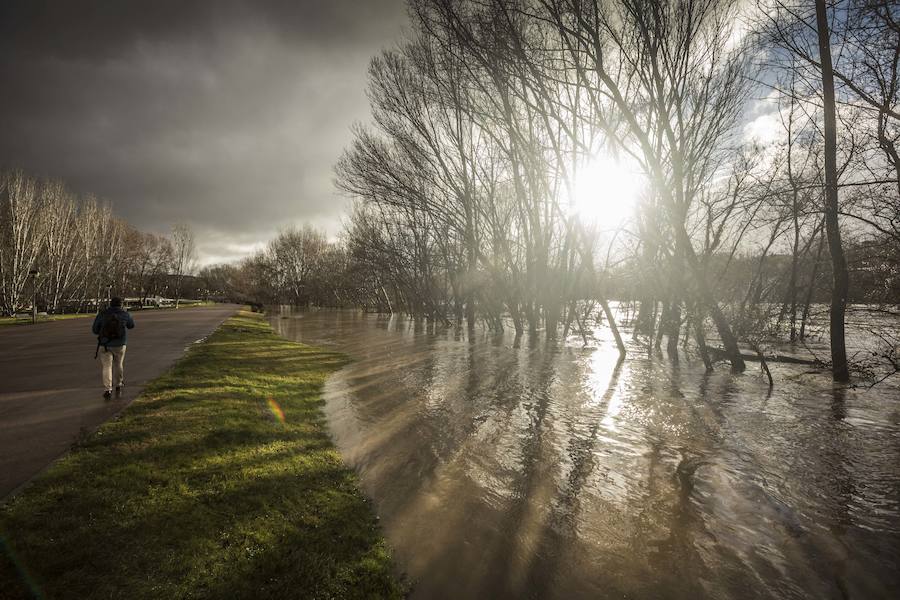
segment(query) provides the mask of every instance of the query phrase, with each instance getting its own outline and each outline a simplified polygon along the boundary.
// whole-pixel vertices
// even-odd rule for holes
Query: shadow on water
[[[335,442],[373,500],[399,562],[413,580],[415,598],[896,598],[900,557],[900,409],[895,388],[865,391],[832,387],[827,378],[773,365],[777,385],[771,392],[763,377],[712,372],[686,358],[675,364],[635,349],[620,363],[614,344],[599,330],[595,348],[547,343],[540,337],[468,333],[398,316],[366,315],[351,311],[288,312],[271,321],[286,338],[342,350],[355,359],[326,383],[326,411]]]

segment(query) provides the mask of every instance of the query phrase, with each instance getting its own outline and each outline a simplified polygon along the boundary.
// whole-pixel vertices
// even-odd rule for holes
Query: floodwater
[[[413,598],[699,599],[704,598],[900,598],[900,392],[886,385],[870,390],[833,388],[828,375],[793,366],[771,365],[776,384],[772,391],[753,365],[736,377],[724,365],[711,374],[684,358],[677,365],[633,347],[622,364],[605,329],[591,347],[583,348],[581,338],[549,345],[542,339],[478,332],[470,339],[459,329],[435,329],[407,318],[346,311],[286,312],[271,319],[278,332],[291,339],[344,351],[355,360],[326,382],[326,411],[335,442],[373,501],[398,563],[413,585]]]

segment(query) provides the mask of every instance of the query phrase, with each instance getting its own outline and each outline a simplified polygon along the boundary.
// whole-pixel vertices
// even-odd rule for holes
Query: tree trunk
[[[667,353],[670,358],[677,362],[678,358],[678,351],[677,347],[680,334],[681,322],[681,313],[679,301],[673,301],[670,308],[668,326]]]
[[[799,340],[804,340],[806,327],[815,286],[816,277],[818,274],[820,260],[824,244],[824,238],[820,237],[812,272],[810,276],[810,282],[806,294],[799,333]]]
[[[704,329],[704,316],[699,301],[694,304],[694,313],[691,320],[692,320],[694,335],[698,346],[698,350],[707,372],[711,372],[713,369],[712,363],[707,348]]]
[[[393,308],[391,304],[390,299],[386,291],[385,287],[381,284],[380,288],[383,295],[387,304],[388,312],[389,314],[393,314],[394,312]]]
[[[844,382],[849,381],[849,372],[846,355],[844,318],[848,292],[849,280],[846,260],[842,246],[838,217],[837,159],[836,147],[837,143],[834,80],[830,47],[830,36],[825,0],[815,0],[823,91],[825,179],[825,218],[827,239],[832,260],[832,277],[833,281],[830,314],[830,334],[833,381]]]
[[[605,297],[601,297],[600,302],[616,342],[620,354],[620,358],[624,358],[626,354],[626,349],[613,314]]]
[[[685,229],[682,225],[676,233],[681,238],[682,246],[687,265],[693,276],[697,287],[698,296],[703,303],[714,323],[734,372],[742,372],[747,368],[738,347],[737,340],[727,320],[718,303],[715,299],[706,278],[704,267],[700,262],[695,252]]]

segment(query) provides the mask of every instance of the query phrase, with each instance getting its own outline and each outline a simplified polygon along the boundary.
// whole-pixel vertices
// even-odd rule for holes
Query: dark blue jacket
[[[111,307],[98,313],[93,323],[92,330],[95,335],[99,335],[104,316],[112,311],[118,313],[125,322],[126,328],[125,333],[122,338],[118,338],[110,341],[104,345],[108,347],[118,347],[125,346],[127,341],[127,329],[135,328],[133,319],[129,313],[120,307]]]

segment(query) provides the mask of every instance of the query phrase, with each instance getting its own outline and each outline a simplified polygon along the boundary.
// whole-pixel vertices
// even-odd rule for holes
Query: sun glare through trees
[[[646,188],[646,176],[629,161],[617,159],[607,154],[598,154],[589,158],[579,169],[575,170],[573,189],[569,203],[570,209],[583,223],[603,228],[618,229],[629,219],[633,218],[640,202],[641,195]]]

